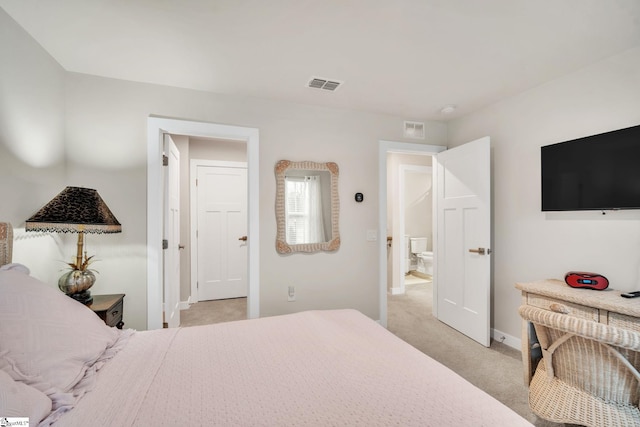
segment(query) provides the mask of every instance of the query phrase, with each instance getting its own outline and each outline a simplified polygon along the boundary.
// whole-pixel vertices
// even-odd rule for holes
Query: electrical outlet
[[[368,231],[367,229],[367,241],[377,241],[377,230],[373,229],[369,229]]]
[[[288,289],[288,302],[291,302],[296,301],[295,288],[294,286],[289,286]]]

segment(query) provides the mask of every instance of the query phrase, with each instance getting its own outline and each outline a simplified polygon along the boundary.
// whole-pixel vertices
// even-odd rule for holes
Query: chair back
[[[12,261],[13,235],[13,229],[10,223],[6,222],[0,222],[0,266],[11,263]]]
[[[519,311],[522,318],[533,323],[542,351],[542,366],[539,370],[544,371],[549,380],[556,380],[608,402],[615,402],[619,404],[638,406],[640,399],[640,333],[632,330],[569,316],[530,306],[521,306]]]

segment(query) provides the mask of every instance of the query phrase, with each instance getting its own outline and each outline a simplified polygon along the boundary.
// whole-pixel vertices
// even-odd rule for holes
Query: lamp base
[[[89,290],[85,290],[85,291],[79,293],[73,294],[66,294],[70,297],[85,305],[89,304],[93,302],[93,298],[91,295]]]
[[[88,304],[92,302],[92,298],[89,290],[95,281],[95,275],[89,270],[71,270],[59,278],[58,285],[60,290],[72,298],[84,304]]]

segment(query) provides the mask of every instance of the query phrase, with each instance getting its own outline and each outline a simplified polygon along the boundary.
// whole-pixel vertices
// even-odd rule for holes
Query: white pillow
[[[9,263],[11,264],[7,264],[0,266],[0,271],[5,270],[16,270],[22,272],[27,275],[29,275],[30,271],[27,267],[22,264],[18,263]]]
[[[33,386],[49,395],[52,388],[61,392],[68,392],[82,379],[87,369],[100,358],[104,351],[114,344],[120,335],[120,330],[106,326],[94,312],[84,305],[67,296],[59,290],[25,274],[21,269],[12,268],[7,270],[0,270],[0,356],[6,363],[0,363],[0,369],[10,370],[10,376]]]
[[[5,372],[0,369],[0,416],[5,417],[28,417],[30,425],[36,425],[46,417],[52,410],[52,401],[42,392],[21,382],[15,381]]]

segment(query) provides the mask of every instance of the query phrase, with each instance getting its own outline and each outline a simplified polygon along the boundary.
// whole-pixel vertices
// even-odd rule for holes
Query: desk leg
[[[537,367],[538,363],[542,358],[541,348],[533,324],[522,319],[522,341],[521,348],[523,364],[525,386],[528,386]]]
[[[532,369],[531,348],[530,335],[529,331],[532,329],[532,325],[527,320],[522,320],[521,349],[523,365],[524,378],[524,382],[527,387],[529,386],[532,376]]]

